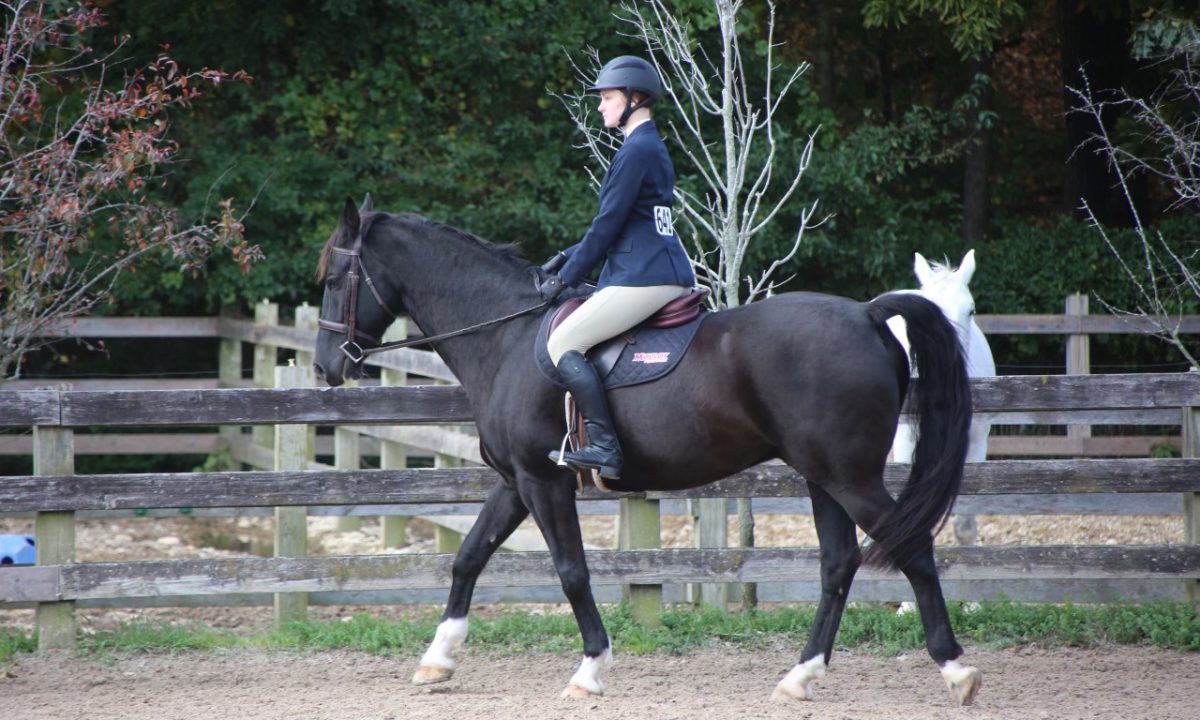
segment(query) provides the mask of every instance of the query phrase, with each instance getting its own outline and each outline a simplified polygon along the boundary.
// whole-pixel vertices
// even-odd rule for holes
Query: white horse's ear
[[[359,211],[360,215],[373,211],[373,196],[368,192],[365,196]]]
[[[917,252],[914,255],[914,272],[919,282],[920,286],[924,287],[932,281],[933,272],[926,258],[921,253]]]
[[[974,274],[976,267],[975,257],[973,248],[965,255],[956,273],[961,277],[963,286],[968,285]]]

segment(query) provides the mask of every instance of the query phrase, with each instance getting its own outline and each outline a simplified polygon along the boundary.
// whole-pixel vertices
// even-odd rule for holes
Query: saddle
[[[699,289],[669,303],[652,316],[633,328],[590,349],[586,355],[604,381],[607,390],[651,381],[667,374],[674,368],[690,344],[706,314],[703,302],[709,294],[708,289]],[[535,358],[542,373],[559,386],[564,386],[546,348],[547,341],[553,330],[582,305],[586,298],[578,297],[567,300],[544,316],[535,344]]]
[[[608,389],[648,382],[665,376],[678,364],[706,316],[704,301],[710,292],[701,288],[667,304],[651,317],[629,330],[590,349],[587,356]],[[547,341],[551,332],[584,303],[586,297],[576,297],[568,300],[546,314],[540,327],[535,346],[535,358],[540,371],[560,387],[564,386],[547,350]],[[567,432],[564,447],[576,450],[588,444],[583,417],[576,410],[573,398],[568,393],[566,406]],[[611,490],[595,471],[577,470],[578,488],[581,492],[586,485],[592,484],[604,491]]]

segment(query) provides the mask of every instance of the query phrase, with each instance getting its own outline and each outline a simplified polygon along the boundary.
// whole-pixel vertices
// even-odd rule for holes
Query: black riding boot
[[[563,459],[566,463],[581,468],[597,468],[605,478],[619,479],[623,458],[610,415],[603,383],[592,364],[579,352],[572,350],[563,354],[559,361],[557,368],[574,399],[578,410],[584,417],[589,443],[577,451],[567,451]],[[559,453],[555,451],[549,455],[557,463]]]

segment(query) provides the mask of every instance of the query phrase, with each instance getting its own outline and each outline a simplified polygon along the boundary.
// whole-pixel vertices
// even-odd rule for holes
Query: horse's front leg
[[[581,664],[562,693],[564,697],[584,698],[605,693],[601,674],[612,662],[611,646],[592,593],[575,499],[574,483],[564,474],[556,473],[549,478],[526,476],[518,478],[519,490],[544,536],[566,597],[571,605],[583,639],[584,655]]]
[[[464,540],[452,566],[452,583],[447,606],[432,643],[422,657],[419,667],[412,679],[413,684],[430,684],[449,680],[457,667],[456,655],[465,641],[468,630],[467,617],[476,580],[493,554],[529,514],[517,491],[507,483],[501,480],[490,492],[474,525]]]

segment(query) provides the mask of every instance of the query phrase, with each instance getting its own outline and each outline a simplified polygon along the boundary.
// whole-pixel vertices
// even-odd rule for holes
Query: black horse
[[[934,561],[931,536],[950,511],[961,481],[971,410],[970,388],[955,330],[935,305],[914,294],[887,294],[867,303],[812,293],[791,293],[707,316],[686,356],[671,374],[650,384],[612,390],[609,399],[627,462],[615,490],[670,490],[696,487],[779,457],[807,480],[821,551],[821,598],[810,637],[798,663],[776,687],[773,699],[809,699],[811,682],[824,674],[854,574],[864,560],[900,569],[913,586],[930,653],[959,703],[970,703],[980,683],[978,670],[956,662],[963,651],[953,636]],[[530,513],[542,532],[583,637],[585,658],[566,689],[566,695],[602,694],[601,672],[611,660],[610,643],[593,598],[575,503],[575,479],[546,457],[563,436],[562,391],[540,375],[532,356],[540,312],[434,343],[470,398],[485,460],[500,476],[453,564],[452,585],[443,620],[412,681],[422,684],[450,679],[467,632],[466,618],[477,577],[498,547]],[[325,289],[314,361],[317,374],[333,387],[361,374],[359,347],[375,346],[396,313],[406,312],[427,337],[467,327],[539,304],[532,267],[513,251],[416,215],[373,212],[369,195],[359,210],[349,200],[317,268]],[[886,491],[882,473],[911,377],[907,356],[885,323],[896,314],[904,318],[920,377],[913,391],[920,433],[910,478],[897,500]],[[856,524],[872,538],[863,551],[856,542]]]

